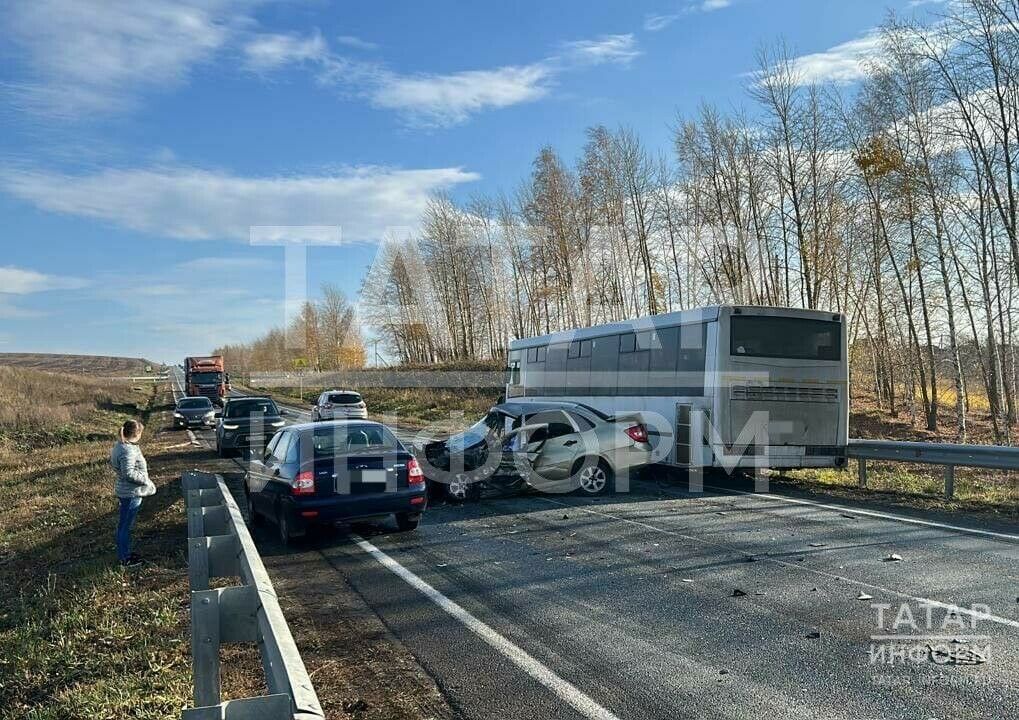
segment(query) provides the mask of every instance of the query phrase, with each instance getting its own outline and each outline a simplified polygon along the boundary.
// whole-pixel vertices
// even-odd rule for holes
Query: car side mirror
[[[214,414],[214,418],[217,419],[223,418],[222,417],[222,411],[216,411]]]
[[[280,416],[283,417],[287,417],[291,415],[290,411],[285,409],[280,409]]]

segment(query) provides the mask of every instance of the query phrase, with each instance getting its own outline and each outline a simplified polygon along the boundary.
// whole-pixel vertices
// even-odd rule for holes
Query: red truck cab
[[[207,397],[216,404],[222,405],[230,390],[229,375],[225,370],[224,359],[222,355],[189,357],[185,358],[185,381],[186,391],[189,396],[202,396]]]

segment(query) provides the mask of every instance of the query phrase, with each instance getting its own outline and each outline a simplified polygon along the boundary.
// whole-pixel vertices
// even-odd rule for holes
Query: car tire
[[[578,486],[575,492],[580,495],[591,496],[596,496],[614,492],[615,488],[615,476],[611,467],[605,460],[598,458],[584,458],[576,463],[571,474],[578,481]]]
[[[445,497],[449,503],[459,504],[471,500],[476,500],[480,498],[480,488],[479,483],[473,483],[462,477],[452,477],[449,483],[443,485]]]
[[[412,531],[417,529],[420,521],[420,514],[398,513],[395,516],[398,530],[402,532]]]
[[[252,500],[251,492],[245,492],[248,516],[248,522],[251,527],[261,526],[263,523],[263,517],[255,510]]]
[[[279,542],[285,547],[292,545],[295,537],[290,527],[290,523],[285,512],[281,508],[277,514],[276,520]]]

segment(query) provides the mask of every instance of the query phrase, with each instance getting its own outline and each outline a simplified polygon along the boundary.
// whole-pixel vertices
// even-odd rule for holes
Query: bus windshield
[[[841,322],[792,317],[733,315],[730,320],[731,355],[786,359],[832,361],[841,361]]]

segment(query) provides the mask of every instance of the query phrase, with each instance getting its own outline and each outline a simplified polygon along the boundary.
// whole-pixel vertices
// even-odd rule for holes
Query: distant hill
[[[44,371],[90,375],[94,376],[145,375],[145,367],[149,366],[156,372],[163,365],[140,358],[130,358],[122,357],[36,353],[0,353],[0,365],[8,365],[31,368]]]

